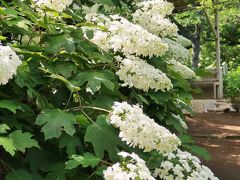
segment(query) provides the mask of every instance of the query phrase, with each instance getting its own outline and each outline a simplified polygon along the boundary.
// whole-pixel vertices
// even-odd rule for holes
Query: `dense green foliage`
[[[234,108],[239,111],[240,109],[240,67],[236,68],[238,69],[232,70],[227,74],[227,75],[224,80],[224,85],[225,97],[230,98],[232,102]]]
[[[180,33],[189,38],[200,42],[199,51],[200,51],[199,58],[199,68],[215,68],[215,39],[214,34],[207,18],[204,12],[207,12],[210,21],[214,26],[214,9],[216,8],[219,10],[220,22],[221,54],[221,61],[227,63],[230,69],[235,69],[239,66],[240,62],[239,49],[240,51],[240,28],[239,5],[240,7],[239,1],[235,0],[227,1],[229,0],[220,0],[219,6],[215,6],[212,0],[199,0],[202,6],[197,6],[193,8],[190,8],[190,10],[176,13],[174,17],[179,23],[180,27]]]
[[[150,63],[164,72],[171,78],[174,88],[166,92],[154,91],[144,92],[134,88],[120,87],[118,77],[116,76],[117,66],[113,59],[113,54],[104,52],[84,37],[81,26],[95,27],[96,25],[89,23],[85,23],[83,12],[69,9],[61,13],[54,12],[55,18],[45,13],[41,15],[30,6],[30,1],[21,2],[17,0],[10,3],[1,0],[0,15],[0,38],[3,45],[11,45],[22,58],[22,63],[18,70],[17,75],[6,85],[0,87],[0,121],[1,169],[6,175],[6,180],[22,179],[26,180],[31,179],[72,179],[102,179],[102,171],[108,165],[118,160],[117,152],[130,149],[145,159],[152,158],[147,162],[149,167],[153,168],[160,164],[161,157],[154,152],[148,153],[142,153],[137,148],[131,149],[118,138],[118,131],[106,122],[114,101],[126,101],[142,105],[145,113],[159,123],[177,134],[182,139],[182,147],[198,154],[208,157],[207,153],[202,148],[195,146],[193,141],[183,126],[185,117],[183,110],[191,112],[189,105],[191,89],[187,81],[182,78],[179,74],[168,70],[164,59],[152,57]],[[126,13],[132,9],[128,9],[125,3],[113,1],[103,1],[110,11]],[[91,39],[93,32],[88,30],[87,36]],[[49,8],[44,11],[53,12]],[[89,0],[87,4],[93,4]]]
[[[240,67],[236,68],[238,69],[232,71],[228,73],[225,79],[225,92],[226,97],[237,98],[239,98],[240,96]]]

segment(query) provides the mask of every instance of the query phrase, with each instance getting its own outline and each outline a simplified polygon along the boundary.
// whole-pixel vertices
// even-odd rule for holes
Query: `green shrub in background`
[[[240,66],[235,70],[233,70],[228,73],[224,80],[224,82],[225,96],[231,98],[232,101],[235,106],[235,108],[239,110],[240,104]]]

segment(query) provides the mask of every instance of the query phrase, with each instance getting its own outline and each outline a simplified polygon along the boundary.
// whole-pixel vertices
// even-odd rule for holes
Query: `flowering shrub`
[[[154,175],[155,177],[159,176],[162,179],[179,179],[186,180],[184,179],[193,180],[197,179],[200,180],[205,180],[207,179],[218,180],[218,178],[214,176],[214,175],[209,168],[205,166],[200,164],[200,160],[196,157],[187,152],[179,150],[176,151],[176,152],[165,155],[164,159],[161,163],[160,167],[155,169]]]
[[[191,111],[189,105],[191,88],[185,78],[194,78],[194,72],[173,59],[181,60],[181,54],[175,54],[171,44],[183,51],[187,51],[177,40],[177,28],[168,18],[173,8],[172,4],[161,0],[145,1],[128,4],[122,1],[103,1],[99,4],[89,1],[58,1],[48,0],[34,1],[28,0],[23,1],[15,0],[9,2],[1,1],[0,12],[0,39],[2,44],[0,48],[0,131],[1,158],[0,163],[7,180],[17,177],[24,179],[153,179],[155,174],[161,177],[165,170],[162,166],[166,153],[181,152],[180,149],[188,150],[207,158],[205,151],[196,145],[192,146],[194,142],[188,134],[183,111]],[[191,172],[202,178],[202,171],[196,170],[192,167]],[[201,165],[202,170],[208,173],[210,179],[214,179],[213,175]],[[177,160],[171,168],[178,165],[185,169]],[[149,22],[140,21],[141,17],[146,17]],[[172,64],[182,68],[177,69]],[[184,176],[186,171],[181,169]],[[149,27],[152,22],[153,26]]]
[[[134,24],[130,22],[126,19],[117,15],[111,15],[109,19],[103,24],[101,23],[103,22],[97,24],[100,25],[104,25],[107,29],[109,31],[104,34],[98,34],[100,30],[96,30],[98,42],[96,39],[92,39],[94,40],[92,41],[101,47],[105,47],[102,49],[106,49],[106,44],[108,44],[108,49],[113,49],[114,52],[121,51],[124,55],[133,54],[139,55],[148,56],[152,57],[153,55],[157,56],[161,56],[162,55],[166,52],[168,48],[167,44],[163,43],[161,40],[161,38],[150,33],[142,27],[140,25]],[[101,17],[104,15],[98,15]],[[103,38],[107,38],[104,41]],[[91,15],[86,15],[89,16]]]
[[[174,60],[170,60],[168,63],[170,69],[171,69],[176,72],[180,73],[183,78],[186,79],[193,79],[197,78],[197,77],[194,71],[189,68],[185,65],[181,64],[181,63]]]
[[[170,20],[166,18],[166,16],[171,14],[173,9],[173,4],[162,0],[153,0],[149,1],[144,1],[136,4],[139,9],[137,9],[133,14],[133,22],[140,25],[150,32],[154,34],[162,37],[169,36],[176,36],[177,34],[178,29],[176,25],[170,22]]]
[[[124,84],[121,86],[125,86],[134,87],[139,89],[143,89],[143,91],[148,91],[149,89],[153,89],[156,91],[160,90],[164,91],[167,90],[167,91],[171,89],[173,85],[172,86],[171,80],[167,77],[165,73],[161,72],[159,69],[155,69],[154,67],[143,60],[137,57],[133,56],[127,56],[127,57],[123,59],[119,58],[117,59],[121,62],[120,68],[116,73],[119,77],[120,80],[124,81]],[[139,79],[143,79],[140,82]]]
[[[142,109],[137,106],[131,106],[125,102],[121,103],[115,102],[113,107],[113,111],[110,117],[110,123],[119,128],[120,130],[119,137],[129,145],[134,147],[137,146],[144,151],[147,152],[154,150],[156,150],[162,153],[168,152],[172,152],[177,149],[178,145],[180,145],[180,141],[175,135],[171,133],[165,128],[157,124],[154,120],[143,114]]]
[[[149,180],[154,180],[154,177],[152,177],[151,173],[145,164],[145,161],[141,159],[134,153],[130,154],[125,152],[121,152],[117,154],[121,156],[124,158],[123,162],[114,164],[112,167],[108,167],[106,171],[104,171],[104,177],[106,180],[110,180],[114,179],[119,180],[138,179]],[[127,159],[130,158],[129,160]]]
[[[48,1],[50,0],[34,0],[35,2],[34,6],[35,4],[35,6],[39,6],[39,8],[44,8],[44,6],[53,10],[58,11],[56,12],[61,12],[65,9],[71,4],[72,4],[73,1],[71,0],[60,1],[54,0]],[[40,9],[39,9],[40,11],[42,10]]]

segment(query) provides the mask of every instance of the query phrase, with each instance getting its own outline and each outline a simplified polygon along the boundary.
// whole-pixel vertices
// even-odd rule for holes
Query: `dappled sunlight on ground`
[[[219,128],[224,129],[234,131],[240,132],[240,126],[235,126],[225,125]]]
[[[206,148],[210,153],[213,158],[209,161],[203,161],[206,165],[210,167],[215,174],[222,180],[240,180],[240,114],[227,114],[205,113],[203,114],[199,114],[194,118],[188,118],[187,122],[189,126],[189,130],[198,144]]]

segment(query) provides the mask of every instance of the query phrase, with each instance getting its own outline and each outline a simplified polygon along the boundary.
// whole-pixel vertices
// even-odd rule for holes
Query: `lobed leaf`
[[[93,146],[96,154],[101,160],[104,156],[104,152],[107,151],[109,155],[110,159],[115,160],[119,159],[118,158],[117,153],[119,152],[119,148],[117,147],[123,147],[123,144],[116,133],[115,129],[110,125],[107,123],[106,119],[107,117],[103,115],[99,116],[98,117],[96,123],[95,123],[88,127],[85,136],[85,140],[86,142],[90,142]]]
[[[55,138],[59,138],[62,133],[62,131],[64,131],[71,136],[76,132],[74,125],[76,124],[76,118],[73,114],[57,109],[48,109],[44,111],[43,112],[43,113],[39,115],[38,116],[36,120],[35,124],[39,125],[43,125],[42,129],[40,130],[44,133],[45,137],[45,140]]]
[[[96,167],[101,160],[101,159],[94,155],[88,152],[87,152],[82,155],[84,156],[76,155],[72,155],[71,157],[71,161],[70,159],[67,163],[66,161],[66,169],[73,169],[80,165],[85,168],[89,166],[94,167]]]

